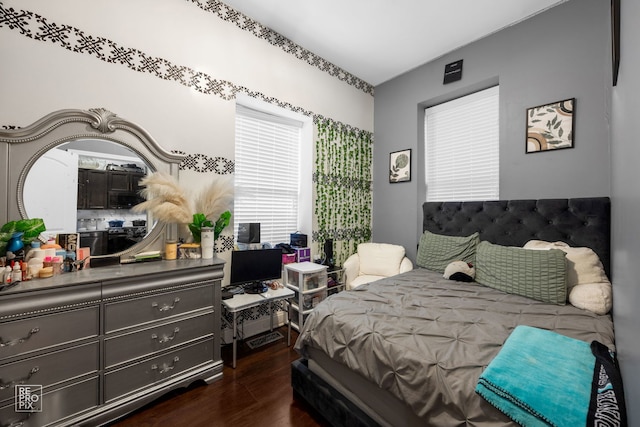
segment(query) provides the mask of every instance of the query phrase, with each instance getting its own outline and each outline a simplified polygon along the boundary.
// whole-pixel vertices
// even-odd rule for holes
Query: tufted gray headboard
[[[606,197],[592,198],[483,201],[455,202],[427,202],[423,204],[423,229],[435,233],[456,236],[466,236],[478,231],[481,239],[497,244],[509,246],[521,246],[529,240],[563,241],[572,246],[589,247],[598,254],[610,278],[610,199]]]

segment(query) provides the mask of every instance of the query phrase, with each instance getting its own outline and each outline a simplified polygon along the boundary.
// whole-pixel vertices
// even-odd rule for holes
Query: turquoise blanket
[[[557,333],[528,326],[517,326],[505,342],[501,350],[484,371],[480,377],[475,391],[490,403],[522,426],[547,426],[568,427],[585,426],[590,403],[595,360],[589,343],[564,336]]]

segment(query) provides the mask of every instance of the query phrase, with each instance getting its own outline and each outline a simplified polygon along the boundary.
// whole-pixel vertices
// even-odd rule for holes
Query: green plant
[[[226,226],[230,224],[231,213],[227,210],[221,214],[215,223],[210,220],[202,213],[197,213],[193,215],[193,221],[187,225],[192,235],[195,243],[200,243],[201,239],[201,229],[204,227],[210,227],[214,228],[214,240],[217,240],[219,236]]]
[[[5,253],[7,243],[14,233],[19,232],[23,233],[22,239],[26,246],[29,244],[43,232],[47,230],[46,229],[43,219],[39,218],[34,218],[30,219],[24,219],[15,221],[11,221],[3,225],[0,229],[0,253]]]

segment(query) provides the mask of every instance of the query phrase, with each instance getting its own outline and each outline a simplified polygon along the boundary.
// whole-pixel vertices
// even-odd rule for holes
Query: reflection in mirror
[[[131,149],[115,142],[95,139],[82,139],[68,142],[50,149],[36,160],[26,176],[23,194],[24,207],[29,218],[43,218],[49,234],[80,233],[80,246],[90,248],[92,255],[106,255],[121,252],[141,241],[153,225],[145,215],[131,212],[130,208],[141,201],[138,183],[152,168],[147,164]]]
[[[122,227],[144,227],[145,237],[128,232],[126,239],[141,242],[113,254],[125,262],[135,261],[135,254],[147,251],[160,251],[164,246],[164,240],[177,240],[177,225],[155,221],[147,214],[132,216],[128,207],[135,202],[133,191],[138,181],[130,176],[139,171],[130,164],[136,164],[146,172],[164,172],[177,179],[184,155],[167,151],[141,126],[103,108],[92,108],[87,110],[75,109],[57,110],[24,127],[6,130],[0,129],[0,162],[4,167],[1,171],[6,178],[4,184],[0,183],[0,197],[6,197],[6,210],[0,210],[0,222],[31,217],[43,217],[48,235],[66,232],[70,227],[72,232],[97,233],[104,237],[122,221]],[[78,156],[75,161],[60,156],[42,161],[46,166],[34,166],[46,154],[54,153],[54,149],[60,151],[75,152]],[[91,153],[88,158],[110,158],[99,167],[82,161],[82,151]],[[63,200],[66,214],[60,220],[52,219],[51,214],[62,210]],[[115,153],[111,150],[125,148],[129,151]],[[105,192],[94,189],[107,185]],[[94,257],[100,250],[90,253]]]

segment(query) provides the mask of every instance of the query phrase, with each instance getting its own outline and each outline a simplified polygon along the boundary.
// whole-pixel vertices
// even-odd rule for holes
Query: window
[[[238,224],[256,222],[261,224],[261,241],[273,243],[289,242],[290,234],[300,229],[298,222],[298,216],[300,193],[300,169],[302,122],[237,105],[236,112],[234,231],[238,232]]]
[[[426,201],[495,200],[499,198],[499,87],[495,87],[425,109],[425,165]]]

